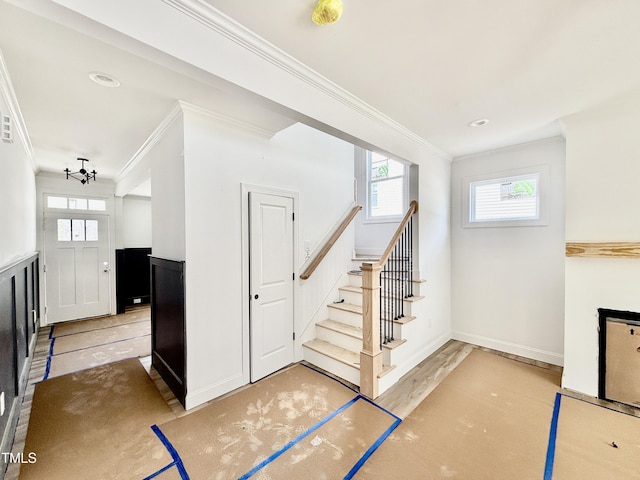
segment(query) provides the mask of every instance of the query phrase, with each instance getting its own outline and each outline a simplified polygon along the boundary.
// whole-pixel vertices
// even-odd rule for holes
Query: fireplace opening
[[[622,403],[640,408],[640,313],[634,312],[605,309],[599,309],[599,398]]]

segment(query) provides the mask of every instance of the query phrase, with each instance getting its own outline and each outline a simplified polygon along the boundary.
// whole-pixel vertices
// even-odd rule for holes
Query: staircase
[[[328,305],[328,318],[316,323],[316,338],[303,344],[305,360],[355,385],[360,385],[360,352],[363,347],[363,303],[362,274],[359,269],[348,272],[348,285],[339,288],[339,301]],[[414,365],[407,368],[407,357],[411,349],[406,345],[411,337],[412,324],[422,321],[416,317],[416,307],[424,297],[419,295],[422,281],[413,281],[415,296],[403,300],[405,317],[393,321],[393,334],[394,340],[382,345],[383,363],[382,371],[378,375],[380,394],[392,385]]]

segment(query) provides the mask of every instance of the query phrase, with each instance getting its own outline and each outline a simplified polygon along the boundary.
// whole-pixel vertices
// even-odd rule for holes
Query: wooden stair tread
[[[408,341],[405,339],[395,339],[392,341],[382,345],[382,348],[389,350],[392,350],[402,345]]]
[[[359,354],[342,348],[325,341],[315,339],[303,344],[303,346],[358,370],[360,369],[360,358]],[[396,368],[396,365],[383,365],[382,371],[378,374],[378,378],[381,378],[391,371]]]
[[[333,320],[329,319],[316,323],[316,327],[317,326],[331,330],[357,339],[362,340],[363,337],[362,328],[357,327]]]
[[[333,303],[328,305],[328,307],[337,309],[358,314],[362,315],[363,310],[361,306],[343,302],[341,303]]]
[[[303,344],[303,347],[308,348],[340,362],[346,365],[350,366],[359,370],[360,366],[360,354],[337,346],[322,340],[315,339]]]
[[[406,324],[416,319],[416,317],[414,316],[404,316],[406,317],[401,317],[397,319],[391,320],[392,322],[397,324],[402,325]],[[385,320],[387,320],[386,317]]]
[[[342,286],[344,287],[339,287],[339,291],[345,291],[355,293],[362,293],[362,289],[361,287],[351,286]]]

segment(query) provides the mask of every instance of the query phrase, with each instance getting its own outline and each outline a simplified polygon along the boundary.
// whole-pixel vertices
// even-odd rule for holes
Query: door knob
[[[109,262],[103,262],[103,271],[105,272],[109,272],[110,270]]]
[[[259,297],[258,293],[257,295],[256,293],[254,296],[254,300],[255,298],[257,300]]]

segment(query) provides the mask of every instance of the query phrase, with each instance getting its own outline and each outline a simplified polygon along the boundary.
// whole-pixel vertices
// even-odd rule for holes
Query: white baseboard
[[[243,374],[239,374],[227,378],[213,385],[211,385],[193,392],[188,391],[185,400],[185,410],[189,410],[241,387],[249,383],[245,381]]]
[[[527,346],[494,339],[478,335],[453,330],[452,335],[453,339],[504,352],[559,366],[563,366],[564,362],[564,355],[559,353],[547,351]]]

